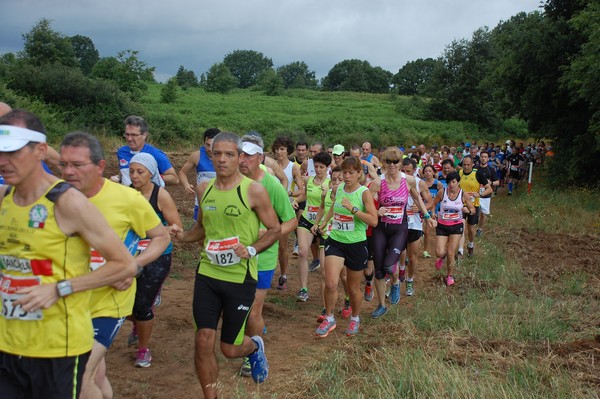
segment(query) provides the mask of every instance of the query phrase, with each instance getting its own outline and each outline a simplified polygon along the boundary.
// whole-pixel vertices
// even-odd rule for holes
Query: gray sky
[[[52,19],[52,29],[66,36],[79,34],[91,38],[102,56],[115,56],[118,51],[129,49],[138,50],[140,59],[156,69],[156,79],[163,81],[175,74],[180,64],[195,72],[198,77],[230,52],[239,49],[258,51],[273,59],[275,67],[302,60],[321,78],[336,64],[346,59],[361,59],[394,73],[408,61],[441,55],[445,47],[455,39],[470,38],[474,30],[483,26],[493,27],[521,11],[530,12],[538,9],[541,0],[277,0],[172,0],[168,1],[86,0],[2,0],[0,7],[0,54],[23,50],[22,34],[28,32],[40,18]]]

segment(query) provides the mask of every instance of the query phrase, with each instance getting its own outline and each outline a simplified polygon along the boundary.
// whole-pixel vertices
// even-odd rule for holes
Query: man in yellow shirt
[[[26,111],[13,110],[0,119],[0,172],[7,185],[0,187],[0,266],[2,270],[0,294],[4,308],[0,317],[0,391],[3,398],[70,398],[78,396],[85,366],[93,345],[93,334],[89,304],[91,290],[135,276],[136,268],[135,261],[101,214],[77,189],[44,171],[41,162],[47,151],[45,129],[38,117]],[[90,244],[107,260],[104,267],[89,273]]]
[[[106,163],[101,145],[95,137],[83,132],[75,132],[67,135],[61,143],[59,165],[64,179],[82,192],[100,211],[131,253],[136,253],[139,239],[148,237],[150,241],[149,246],[135,258],[139,268],[146,266],[161,255],[170,242],[168,231],[162,224],[149,202],[136,190],[111,181],[102,177]],[[106,376],[105,354],[116,336],[126,317],[131,314],[135,297],[135,280],[129,278],[110,287],[104,287],[94,290],[90,301],[92,321],[94,328],[94,344],[84,375],[81,397],[85,399],[110,399],[113,395],[112,388]],[[104,259],[93,249],[91,253],[91,270],[104,268]]]

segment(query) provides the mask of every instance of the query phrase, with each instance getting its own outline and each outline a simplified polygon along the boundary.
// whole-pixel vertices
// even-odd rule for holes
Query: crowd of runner
[[[505,193],[510,196],[524,177],[529,164],[543,163],[548,150],[543,142],[526,146],[507,140],[505,144],[467,142],[452,146],[383,147],[375,154],[369,142],[347,148],[341,144],[294,142],[288,137],[277,137],[269,147],[257,131],[241,136],[214,128],[204,131],[202,144],[177,171],[165,153],[147,143],[150,128],[143,118],[131,115],[123,121],[126,144],[116,151],[120,174],[105,178],[106,158],[97,137],[79,131],[66,135],[56,152],[46,144],[45,128],[35,114],[0,106],[0,175],[0,251],[2,314],[0,318],[0,391],[12,398],[113,398],[113,391],[106,373],[105,355],[123,325],[129,325],[128,344],[136,347],[135,367],[149,367],[152,363],[150,346],[156,306],[161,304],[161,288],[171,269],[172,242],[198,242],[200,254],[193,295],[193,316],[196,330],[194,364],[205,398],[217,397],[218,366],[215,350],[218,324],[221,320],[220,349],[226,358],[242,358],[240,374],[262,384],[270,373],[262,337],[267,328],[261,311],[271,288],[292,291],[299,302],[315,301],[322,308],[313,335],[324,339],[337,327],[336,314],[348,320],[344,333],[349,337],[360,333],[363,302],[377,301],[368,317],[380,318],[400,302],[401,295],[417,295],[416,273],[424,259],[431,258],[448,288],[456,284],[456,262],[463,256],[475,256],[475,238],[484,234],[494,195]],[[185,230],[176,204],[166,187],[177,185],[196,200],[193,223]],[[320,292],[309,292],[309,273],[321,273]],[[288,284],[289,264],[295,256],[297,279]],[[45,162],[57,167],[61,176],[54,177]],[[288,239],[296,243],[289,252]]]

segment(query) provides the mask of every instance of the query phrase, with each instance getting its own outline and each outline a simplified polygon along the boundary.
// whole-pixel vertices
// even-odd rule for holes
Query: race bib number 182
[[[220,240],[210,240],[207,245],[205,252],[212,264],[219,266],[229,266],[237,264],[241,261],[240,257],[235,254],[233,247],[234,246],[239,243],[239,237],[231,237]]]

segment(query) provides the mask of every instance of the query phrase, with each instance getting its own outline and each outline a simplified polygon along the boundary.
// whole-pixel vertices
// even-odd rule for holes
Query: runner
[[[508,195],[512,195],[513,188],[517,189],[516,188],[520,179],[520,170],[523,166],[525,162],[525,158],[521,155],[513,144],[511,147],[511,151],[509,155],[505,157],[506,169],[508,172]]]
[[[290,202],[304,190],[299,167],[294,163],[289,160],[289,156],[293,149],[293,143],[288,137],[277,137],[273,143],[271,149],[275,153],[278,166],[284,171],[288,181],[288,185],[286,188]],[[289,262],[288,245],[289,234],[279,236],[279,247],[278,258],[280,269],[280,276],[278,280],[278,284],[277,289],[282,290],[287,289],[287,270]],[[296,192],[292,191],[293,184],[300,188]],[[293,248],[297,255],[297,243]]]
[[[191,154],[177,174],[181,185],[185,191],[191,194],[195,194],[195,188],[200,182],[214,178],[216,175],[211,159],[211,147],[214,137],[221,131],[217,128],[210,128],[205,130],[203,136],[203,145]],[[196,171],[196,184],[194,185],[189,183],[187,175],[189,171],[195,169]],[[195,221],[197,218],[198,208],[197,197],[195,199],[193,218]]]
[[[132,189],[103,178],[106,163],[103,150],[97,138],[84,132],[74,132],[65,136],[60,146],[60,165],[63,179],[79,190],[97,207],[124,244],[132,254],[137,251],[139,238],[150,237],[149,250],[142,255],[135,258],[139,267],[146,266],[159,257],[170,241],[167,230],[162,227],[160,221],[147,201]],[[132,313],[136,289],[136,284],[130,279],[111,286],[93,290],[90,302],[92,321],[94,328],[94,345],[84,375],[81,398],[112,398],[113,394],[112,387],[106,375],[106,367],[105,356],[121,327],[125,317]],[[103,267],[104,259],[92,249],[90,269],[94,270]]]
[[[135,366],[145,368],[151,365],[152,359],[149,344],[154,324],[154,317],[153,306],[171,269],[172,259],[172,246],[171,242],[157,259],[144,267],[137,277],[137,287],[133,309],[132,318],[134,325],[134,330],[127,341],[131,346],[137,342],[137,348]],[[132,187],[139,191],[150,204],[160,219],[162,225],[167,226],[175,224],[182,225],[182,221],[173,198],[166,190],[158,185],[159,178],[157,161],[148,153],[138,153],[131,159],[129,168]],[[145,243],[139,247],[145,253]]]
[[[480,152],[480,166],[477,171],[491,186],[493,191],[500,184],[497,178],[495,169],[489,164],[489,154],[486,152]],[[480,212],[481,212],[476,233],[477,238],[482,235],[484,226],[488,216],[490,213],[492,192],[484,196],[483,193],[479,199],[480,205]]]
[[[281,223],[281,234],[288,234],[296,228],[297,220],[284,188],[275,177],[265,172],[262,162],[264,144],[262,138],[252,135],[246,135],[242,137],[244,155],[240,158],[240,164],[239,168],[242,174],[262,184],[268,192],[269,198]],[[272,281],[277,264],[277,258],[279,241],[276,242],[258,255],[258,280],[256,292],[246,327],[246,335],[253,336],[261,336],[265,328],[265,324],[262,313],[265,300]],[[243,377],[251,377],[250,358],[244,357],[240,373]]]
[[[376,170],[381,168],[381,164],[378,158],[372,152],[372,148],[371,143],[365,141],[362,145],[362,154],[360,158],[362,160],[364,160],[368,162],[373,165],[373,166]]]
[[[423,235],[423,228],[422,215],[412,196],[409,196],[406,208],[406,212],[408,221],[408,229],[406,250],[402,253],[403,255],[400,260],[400,265],[408,256],[406,279],[406,296],[414,296],[414,273],[418,266],[418,253],[420,244],[419,240]],[[407,158],[403,160],[403,166],[402,171],[408,176],[413,176],[416,181],[416,188],[427,209],[427,215],[430,215],[433,205],[433,199],[426,182],[415,175],[416,171],[416,161]],[[426,165],[426,169],[431,171],[433,167],[432,165]],[[428,227],[433,230],[433,227]]]
[[[475,208],[475,212],[468,215],[466,219],[466,234],[468,255],[471,256],[474,254],[474,239],[479,219],[480,209],[479,200],[481,196],[485,196],[492,193],[491,185],[482,175],[477,173],[477,169],[473,169],[473,160],[471,156],[464,156],[462,164],[463,169],[459,172],[460,180],[459,180],[461,189],[468,195]],[[481,185],[484,188],[480,189]]]
[[[325,273],[326,277],[325,290],[326,317],[315,331],[317,337],[325,337],[336,328],[335,318],[333,312],[338,296],[337,287],[341,271],[346,267],[347,279],[347,285],[352,309],[352,313],[349,325],[345,333],[349,336],[355,335],[359,332],[362,295],[360,287],[363,276],[363,270],[367,267],[368,255],[366,240],[366,225],[377,225],[377,214],[372,196],[368,189],[360,184],[359,180],[363,177],[360,160],[354,157],[349,157],[343,161],[341,167],[344,181],[335,192],[335,201],[319,225],[319,231],[326,231],[327,224],[333,216],[333,228],[325,244]]]
[[[442,190],[444,188],[442,183],[439,180],[435,179],[435,168],[430,165],[426,165],[423,170],[424,176],[424,181],[429,191],[432,198],[434,198],[438,191]],[[424,247],[423,258],[431,258],[430,252],[433,245],[433,242],[435,238],[435,230],[431,228],[430,229],[428,225],[424,225]],[[434,213],[438,210],[436,209],[432,212],[430,209],[430,214]],[[447,176],[448,175],[444,176],[444,181],[446,181]],[[442,174],[444,170],[443,168]]]
[[[41,163],[47,149],[45,129],[38,117],[26,111],[13,110],[0,119],[0,173],[7,183],[0,188],[0,259],[3,266],[0,287],[3,310],[0,319],[0,393],[4,398],[79,398],[84,370],[94,343],[89,303],[91,290],[132,277],[136,271],[135,261],[101,214],[80,192],[67,183],[45,172]],[[106,259],[105,266],[89,273],[90,244]],[[77,168],[90,166],[77,164]]]
[[[457,252],[456,252],[464,230],[463,215],[468,215],[475,214],[476,211],[470,200],[469,196],[459,185],[461,178],[458,172],[452,172],[447,176],[448,187],[442,190],[438,191],[434,199],[434,206],[440,205],[440,210],[437,214],[437,218],[438,222],[436,230],[436,253],[437,259],[435,264],[436,270],[441,270],[444,259],[447,259],[447,274],[445,280],[446,286],[452,286],[455,282],[453,275]]]
[[[309,269],[308,260],[309,251],[312,244],[316,237],[311,231],[314,224],[317,219],[319,208],[322,202],[323,194],[327,192],[329,185],[329,180],[327,171],[331,163],[331,156],[324,152],[320,152],[313,159],[316,176],[304,177],[304,183],[305,191],[291,203],[295,209],[299,209],[299,202],[306,202],[306,207],[300,217],[297,232],[299,250],[297,267],[299,275],[300,289],[296,297],[298,301],[305,302],[309,299],[308,288],[308,273]]]
[[[272,245],[280,234],[281,229],[265,188],[261,185],[242,175],[238,170],[239,160],[242,156],[242,142],[235,133],[222,132],[214,138],[212,147],[213,161],[217,175],[215,179],[200,184],[196,189],[200,206],[197,221],[186,232],[176,225],[170,226],[171,236],[182,242],[204,242],[194,289],[193,310],[196,329],[195,338],[195,362],[196,370],[205,398],[217,397],[218,361],[215,353],[216,331],[222,313],[221,341],[220,345],[223,355],[228,358],[240,358],[247,355],[250,359],[252,377],[255,382],[261,383],[267,378],[269,369],[262,338],[258,336],[249,337],[244,335],[245,323],[255,297],[258,274],[256,255]],[[266,230],[259,238],[259,225],[261,221]]]
[[[391,277],[390,303],[394,305],[400,302],[400,284],[398,271],[396,266],[399,261],[401,252],[406,249],[408,229],[406,209],[409,193],[416,203],[419,209],[432,227],[435,227],[435,223],[431,218],[418,192],[415,178],[400,172],[401,162],[411,163],[411,159],[407,158],[403,161],[401,152],[395,147],[391,147],[386,150],[383,157],[387,167],[386,173],[380,184],[373,184],[370,188],[371,192],[378,192],[377,198],[380,206],[377,213],[380,219],[373,232],[374,248],[375,284],[378,301],[378,306],[371,314],[371,318],[378,318],[386,314],[388,309],[385,305],[385,280],[386,274]]]
[[[124,120],[125,131],[123,137],[126,139],[127,145],[120,147],[117,151],[117,156],[119,163],[120,171],[120,175],[111,177],[111,180],[115,181],[127,186],[131,184],[128,171],[130,158],[138,152],[147,152],[154,156],[159,166],[159,170],[162,179],[161,186],[167,185],[177,185],[179,181],[177,174],[166,154],[160,150],[146,143],[149,134],[147,122],[142,117],[131,115]]]

